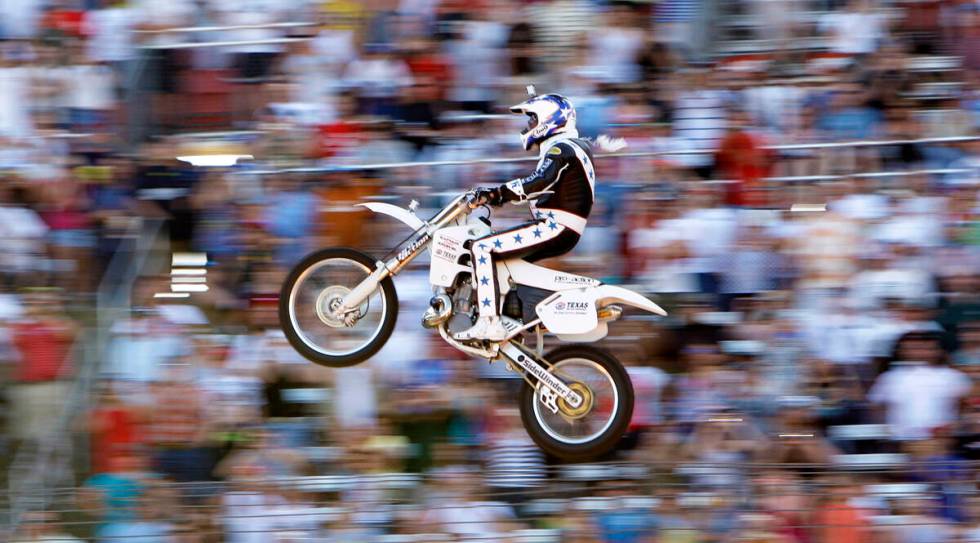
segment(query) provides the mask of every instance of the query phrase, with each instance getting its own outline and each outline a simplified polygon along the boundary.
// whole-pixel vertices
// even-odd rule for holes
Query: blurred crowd
[[[12,541],[481,541],[885,543],[980,542],[980,199],[980,101],[980,3],[962,0],[767,2],[434,1],[0,0],[0,438],[0,458],[10,459],[57,436],[74,440],[78,489],[58,494],[47,510],[25,513]],[[547,265],[628,285],[651,296],[671,314],[664,320],[628,315],[602,344],[628,365],[638,397],[634,419],[618,453],[583,471],[553,465],[526,437],[514,404],[519,377],[456,352],[417,325],[431,295],[421,259],[397,279],[402,318],[388,346],[366,364],[337,371],[313,366],[290,348],[277,325],[277,290],[289,266],[314,248],[344,244],[382,256],[408,233],[351,205],[369,199],[420,200],[426,214],[465,188],[505,181],[530,170],[533,162],[374,168],[371,164],[517,157],[521,120],[499,115],[531,85],[571,97],[583,136],[622,136],[640,156],[598,158],[598,203],[577,250]],[[169,300],[171,252],[207,253],[207,291]],[[736,4],[757,27],[740,49],[721,39],[722,9]],[[198,168],[175,157],[217,153],[253,155],[235,167]],[[495,226],[522,219],[522,208],[497,211]],[[826,204],[826,211],[790,211],[797,204]],[[2,481],[25,475],[2,464]],[[130,311],[117,312],[120,284]],[[821,145],[880,140],[884,145]]]

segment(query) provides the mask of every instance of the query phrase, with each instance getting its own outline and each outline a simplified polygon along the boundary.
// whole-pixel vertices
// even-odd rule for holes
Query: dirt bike
[[[583,343],[597,342],[608,334],[608,323],[621,317],[624,304],[663,316],[667,312],[642,295],[590,278],[545,268],[520,259],[502,260],[496,264],[504,315],[510,318],[507,338],[499,342],[480,341],[460,342],[452,335],[473,325],[478,314],[469,246],[476,239],[492,233],[489,219],[471,213],[485,204],[473,190],[458,196],[427,221],[416,216],[414,203],[407,209],[385,203],[360,203],[371,211],[391,216],[415,230],[388,258],[380,261],[351,248],[329,248],[310,254],[289,273],[280,293],[279,314],[281,325],[291,345],[307,359],[324,366],[343,367],[361,363],[377,352],[391,336],[398,311],[398,299],[392,278],[425,250],[431,253],[429,280],[435,292],[421,320],[424,327],[437,330],[446,342],[467,354],[493,361],[504,360],[510,370],[520,373],[525,381],[518,398],[523,424],[537,445],[548,453],[568,461],[591,460],[612,450],[626,429],[632,415],[634,401],[632,383],[622,364],[607,351]],[[545,332],[571,344],[543,353]],[[533,335],[537,339],[534,349],[524,342]]]

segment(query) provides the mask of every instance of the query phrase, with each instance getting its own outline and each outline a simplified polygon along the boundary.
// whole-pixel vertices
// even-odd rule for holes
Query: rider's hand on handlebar
[[[493,206],[499,206],[503,203],[500,188],[479,188],[474,191],[474,195],[471,201],[471,205],[475,207],[487,204]]]

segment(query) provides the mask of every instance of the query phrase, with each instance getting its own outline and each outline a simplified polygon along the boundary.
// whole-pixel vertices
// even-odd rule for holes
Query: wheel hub
[[[367,313],[367,303],[358,308],[343,315],[338,315],[337,310],[341,306],[343,299],[351,290],[340,285],[334,285],[323,289],[318,296],[315,306],[315,310],[318,317],[324,324],[333,328],[352,327],[361,318]]]
[[[581,418],[591,411],[593,403],[593,396],[591,390],[586,386],[579,382],[568,383],[568,387],[579,395],[582,399],[581,404],[577,407],[572,407],[564,398],[558,398],[558,406],[563,415],[572,418]]]

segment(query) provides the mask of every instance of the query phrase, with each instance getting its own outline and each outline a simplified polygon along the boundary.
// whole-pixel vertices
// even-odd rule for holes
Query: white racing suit
[[[535,171],[527,177],[515,179],[499,187],[503,202],[522,201],[541,193],[532,207],[533,221],[475,240],[471,248],[478,298],[480,317],[498,316],[500,311],[500,297],[494,262],[500,259],[520,257],[531,262],[564,254],[575,246],[585,228],[595,198],[595,173],[592,161],[592,146],[587,140],[563,137],[559,135],[542,143],[539,162]]]

